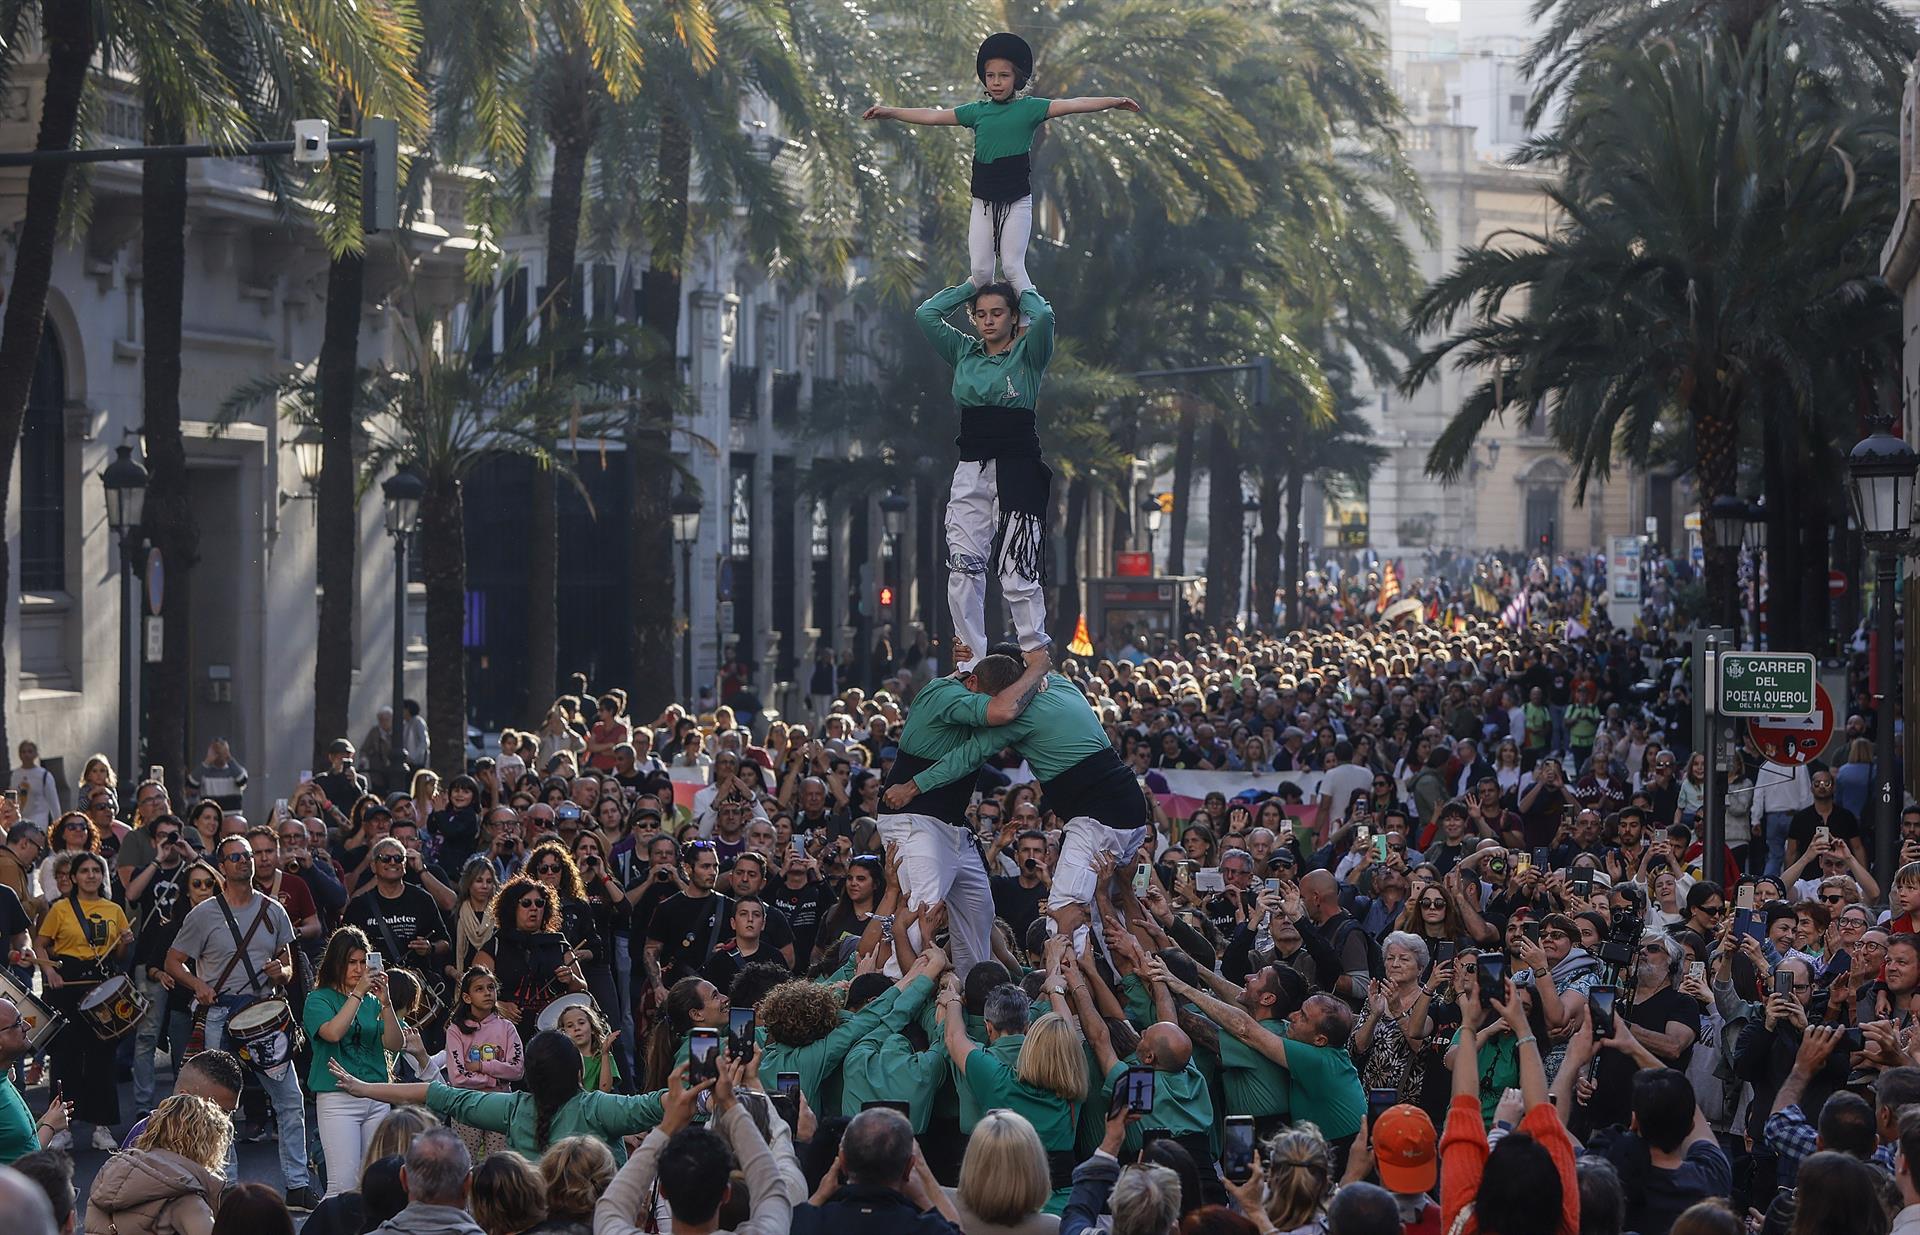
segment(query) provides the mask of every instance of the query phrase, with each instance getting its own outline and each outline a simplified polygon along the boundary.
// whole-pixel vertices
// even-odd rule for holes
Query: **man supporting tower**
[[[1040,689],[1014,719],[990,731],[988,751],[1010,745],[1023,756],[1043,787],[1045,807],[1067,822],[1048,904],[1050,910],[1070,904],[1091,905],[1096,884],[1095,862],[1100,853],[1111,854],[1120,866],[1132,861],[1150,832],[1143,798],[1134,774],[1118,756],[1096,714],[1079,689],[1063,675],[1048,672]],[[977,768],[977,762],[964,769],[944,761],[888,787],[882,805],[896,811]],[[967,679],[967,689],[978,695],[990,693],[997,682],[991,669],[984,678],[977,672]],[[987,660],[1022,655],[1017,644],[1005,643],[991,646]],[[955,658],[964,663],[971,651],[956,643]]]
[[[953,967],[962,980],[975,962],[991,958],[991,933],[994,914],[990,885],[966,816],[980,763],[1004,745],[1003,727],[1018,718],[1042,688],[1048,670],[1048,653],[1041,649],[1026,653],[1024,672],[1019,657],[989,656],[976,663],[971,671],[933,680],[915,695],[887,781],[891,786],[923,774],[940,781],[939,787],[916,797],[914,813],[882,813],[878,819],[883,840],[900,848],[900,874],[909,908],[917,909],[936,900],[946,903]]]

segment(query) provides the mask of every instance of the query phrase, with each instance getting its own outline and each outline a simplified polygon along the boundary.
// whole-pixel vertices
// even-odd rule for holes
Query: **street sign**
[[[1847,589],[1847,578],[1844,572],[1837,570],[1831,570],[1828,575],[1828,589],[1830,597],[1836,598],[1844,595]]]
[[[1150,577],[1152,573],[1152,565],[1151,554],[1145,551],[1118,551],[1115,555],[1114,575],[1125,577]]]
[[[1725,652],[1718,653],[1718,715],[1747,717],[1806,716],[1815,710],[1815,658],[1809,653]]]
[[[1805,765],[1826,748],[1834,732],[1835,718],[1831,698],[1824,686],[1816,685],[1816,707],[1806,715],[1765,716],[1748,719],[1747,726],[1749,740],[1762,756],[1772,762],[1789,765]]]

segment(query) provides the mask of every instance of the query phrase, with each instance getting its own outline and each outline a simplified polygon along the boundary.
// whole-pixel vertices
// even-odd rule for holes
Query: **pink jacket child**
[[[458,1088],[497,1092],[522,1076],[524,1067],[522,1042],[514,1025],[496,1011],[470,1030],[465,1027],[462,1016],[457,1012],[448,1020],[446,1036],[446,1069],[451,1085]]]

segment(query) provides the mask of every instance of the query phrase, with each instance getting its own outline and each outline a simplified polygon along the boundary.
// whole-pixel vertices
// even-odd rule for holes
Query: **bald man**
[[[1338,885],[1332,873],[1321,868],[1302,876],[1298,884],[1305,913],[1315,931],[1339,959],[1339,975],[1334,982],[1332,991],[1353,1008],[1362,1007],[1369,992],[1371,980],[1384,974],[1377,943],[1341,905]]]
[[[1142,1129],[1163,1131],[1184,1146],[1197,1162],[1212,1162],[1219,1156],[1214,1105],[1206,1079],[1195,1062],[1193,1044],[1188,1034],[1172,1021],[1161,1020],[1146,1028],[1132,1057],[1125,1061],[1130,1065],[1154,1070],[1154,1108],[1140,1119]]]

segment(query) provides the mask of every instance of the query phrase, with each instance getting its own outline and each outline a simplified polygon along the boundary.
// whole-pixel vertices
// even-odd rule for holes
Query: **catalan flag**
[[[1400,594],[1401,588],[1397,572],[1391,562],[1383,562],[1381,566],[1379,587],[1375,611],[1384,613]]]

